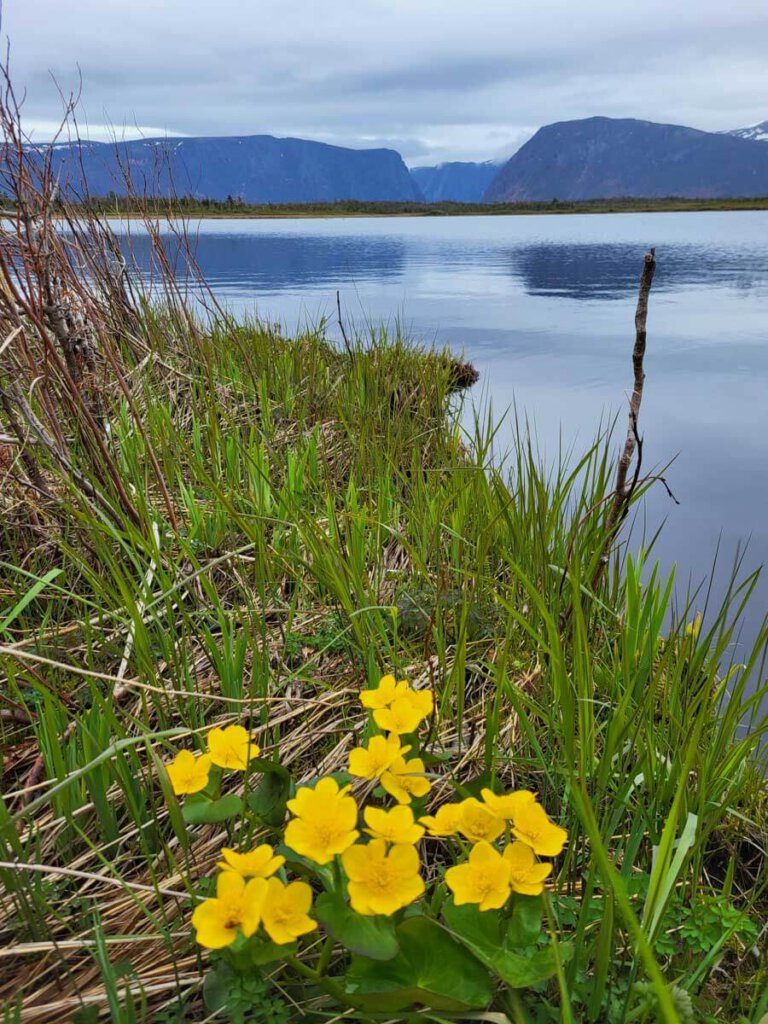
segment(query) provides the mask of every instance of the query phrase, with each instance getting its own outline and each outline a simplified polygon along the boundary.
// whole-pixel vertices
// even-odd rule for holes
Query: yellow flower
[[[307,933],[317,928],[317,923],[308,916],[312,901],[312,890],[306,882],[295,881],[286,885],[280,880],[273,877],[266,882],[266,893],[262,910],[262,924],[270,939],[277,944],[286,944],[292,942],[299,936]]]
[[[377,688],[361,691],[360,696],[361,704],[366,708],[372,710],[388,707],[396,698],[405,694],[408,690],[408,684],[406,680],[396,682],[394,675],[387,675],[382,677]]]
[[[553,823],[539,804],[535,802],[524,805],[517,809],[512,824],[512,832],[516,839],[520,840],[528,846],[539,856],[556,856],[561,852],[567,840],[567,831]]]
[[[204,901],[196,907],[192,915],[192,924],[196,931],[196,942],[210,949],[224,948],[236,939],[238,927],[247,939],[258,929],[268,882],[262,878],[254,878],[247,882],[235,872],[228,871],[217,876],[216,897]]]
[[[517,809],[535,801],[535,795],[531,792],[522,790],[500,795],[485,787],[481,792],[484,803],[496,816],[509,820],[513,819]]]
[[[420,797],[429,792],[431,785],[425,776],[425,767],[422,759],[417,758],[407,761],[401,756],[392,765],[388,771],[383,774],[380,781],[384,789],[389,793],[401,804],[407,804],[411,802],[412,797]]]
[[[434,695],[432,690],[409,690],[405,695],[415,709],[419,711],[423,719],[432,713],[434,706]]]
[[[348,891],[352,908],[359,913],[369,915],[383,914],[390,915],[413,902],[424,892],[424,883],[419,873],[419,858],[416,848],[411,845],[395,845],[387,853],[387,845],[383,839],[374,839],[366,845],[358,844],[342,853],[342,863],[348,878]]]
[[[395,760],[409,751],[410,747],[402,747],[397,735],[391,735],[386,738],[382,736],[373,736],[369,742],[367,748],[359,747],[352,750],[349,756],[349,772],[354,776],[370,780],[379,779],[384,772],[389,769]]]
[[[510,866],[510,883],[513,891],[526,895],[539,895],[544,889],[543,882],[553,870],[550,862],[545,864],[536,862],[532,848],[521,842],[512,842],[504,851],[503,858]]]
[[[484,804],[474,798],[467,798],[459,804],[460,814],[458,829],[460,833],[473,843],[483,841],[491,842],[505,831],[505,823],[503,819],[495,814]]]
[[[340,790],[334,778],[324,778],[319,781],[314,789],[302,786],[297,792],[296,797],[288,801],[287,807],[296,817],[287,824],[284,838],[287,845],[296,852],[320,864],[328,863],[354,843],[359,835],[356,827],[358,811],[354,798],[349,795],[349,787]]]
[[[244,878],[251,877],[266,878],[273,874],[284,864],[285,860],[283,856],[275,855],[272,846],[263,843],[250,852],[242,854],[228,848],[223,848],[222,853],[224,860],[216,865],[224,870],[233,871]]]
[[[248,732],[243,726],[233,725],[225,728],[215,727],[208,734],[208,746],[212,762],[216,765],[226,769],[245,770],[250,759],[258,756],[260,751],[258,746],[252,742]]]
[[[398,698],[387,708],[375,710],[373,714],[374,721],[381,729],[398,735],[414,732],[428,712],[425,713],[421,707],[410,698],[414,695],[410,694]]]
[[[183,795],[197,793],[204,789],[208,782],[211,763],[211,757],[207,755],[196,756],[187,750],[180,750],[171,764],[165,767],[175,795]]]
[[[434,816],[423,816],[418,820],[424,825],[431,836],[452,836],[458,834],[461,815],[461,805],[457,803],[447,803],[439,807]]]
[[[457,906],[465,904],[477,904],[481,912],[502,907],[510,895],[510,880],[511,866],[489,842],[478,842],[472,849],[467,862],[450,868],[446,871],[445,880],[454,895],[454,901]]]
[[[413,813],[409,806],[397,806],[388,811],[383,809],[368,806],[364,811],[365,822],[369,826],[366,830],[371,837],[384,839],[387,843],[407,845],[415,844],[423,837],[425,830],[422,826],[415,823]]]

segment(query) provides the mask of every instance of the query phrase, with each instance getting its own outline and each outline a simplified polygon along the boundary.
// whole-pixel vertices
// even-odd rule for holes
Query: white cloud
[[[41,126],[56,119],[60,103],[49,73],[66,89],[76,85],[78,65],[83,77],[83,111],[91,118],[94,133],[107,124],[163,126],[188,135],[269,133],[317,138],[345,145],[393,145],[414,163],[451,159],[486,159],[510,152],[536,127],[549,122],[597,114],[638,117],[716,130],[762,121],[768,116],[768,64],[765,59],[768,6],[761,0],[581,0],[441,0],[291,0],[5,0],[3,31],[10,36],[15,81],[29,89],[25,115]],[[165,128],[141,128],[145,134],[165,134]]]
[[[63,133],[60,121],[31,118],[24,118],[24,129],[31,141],[39,143],[52,141],[55,137],[64,142],[71,141],[77,133],[80,138],[98,142],[112,142],[143,138],[180,137],[184,134],[158,127],[135,125],[116,126],[111,124],[90,123],[78,120],[76,133],[72,128],[65,128]]]

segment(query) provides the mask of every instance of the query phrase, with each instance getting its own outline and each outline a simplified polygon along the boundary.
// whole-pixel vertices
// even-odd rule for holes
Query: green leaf
[[[392,919],[380,916],[365,916],[354,911],[335,893],[325,892],[316,899],[314,907],[315,916],[324,926],[328,933],[350,951],[373,960],[383,961],[392,959],[397,955],[399,948]]]
[[[506,933],[505,947],[524,948],[535,946],[541,936],[543,912],[543,904],[541,896],[533,896],[515,895],[512,907],[512,913]]]
[[[443,915],[454,937],[466,947],[501,980],[511,988],[527,988],[547,980],[556,974],[557,964],[553,945],[527,956],[508,947],[508,935],[502,936],[504,931],[501,915],[494,911],[480,911],[474,904],[457,907],[452,902],[443,907]],[[557,947],[561,961],[568,961],[573,956],[573,947],[562,943]]]
[[[239,815],[243,809],[243,799],[235,794],[228,794],[216,800],[210,800],[204,797],[199,799],[196,795],[187,799],[184,803],[182,810],[182,815],[187,824],[217,823]]]
[[[295,954],[297,949],[296,943],[290,943],[281,945],[270,941],[262,941],[258,940],[249,946],[250,959],[252,964],[259,966],[271,963],[283,959],[287,956],[291,956]]]
[[[63,570],[59,568],[49,570],[42,578],[37,579],[31,588],[0,621],[0,633],[5,632],[11,624],[38,595],[47,585],[60,575]]]
[[[400,951],[394,958],[382,962],[354,955],[347,976],[347,990],[357,1001],[372,1009],[391,1012],[415,1005],[421,1005],[439,1010],[459,1010],[488,1007],[494,990],[488,973],[471,953],[460,945],[437,923],[423,916],[407,918],[395,929]]]
[[[266,770],[261,780],[248,795],[248,805],[257,817],[266,825],[273,828],[280,828],[285,818],[287,801],[290,795],[291,783],[290,775],[282,768],[278,771],[274,769]]]
[[[277,844],[273,853],[284,857],[292,872],[307,880],[319,878],[326,890],[333,890],[335,883],[333,864],[320,865],[306,857],[301,856],[284,844]]]
[[[214,970],[209,972],[205,977],[203,985],[203,996],[205,1007],[213,1013],[218,1012],[226,1007],[229,997],[234,977],[231,969],[227,964],[223,964]]]

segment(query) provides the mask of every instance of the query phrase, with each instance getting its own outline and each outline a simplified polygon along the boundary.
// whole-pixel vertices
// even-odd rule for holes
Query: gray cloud
[[[263,132],[311,137],[344,145],[389,145],[399,149],[408,161],[421,164],[444,159],[483,159],[508,153],[543,123],[595,114],[639,117],[719,130],[768,118],[767,5],[759,0],[632,0],[452,0],[290,0],[16,0],[5,0],[2,29],[10,38],[15,81],[29,90],[24,115],[42,136],[60,107],[51,75],[65,88],[76,82],[78,65],[83,75],[83,114],[96,134],[102,124],[160,126],[146,129],[205,135]]]

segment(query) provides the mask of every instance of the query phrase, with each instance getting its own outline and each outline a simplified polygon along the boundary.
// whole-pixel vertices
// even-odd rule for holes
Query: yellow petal
[[[205,901],[196,907],[192,915],[192,924],[196,932],[196,941],[201,945],[210,949],[219,949],[231,944],[237,936],[237,929],[228,925],[228,916],[225,908],[216,898]]]

